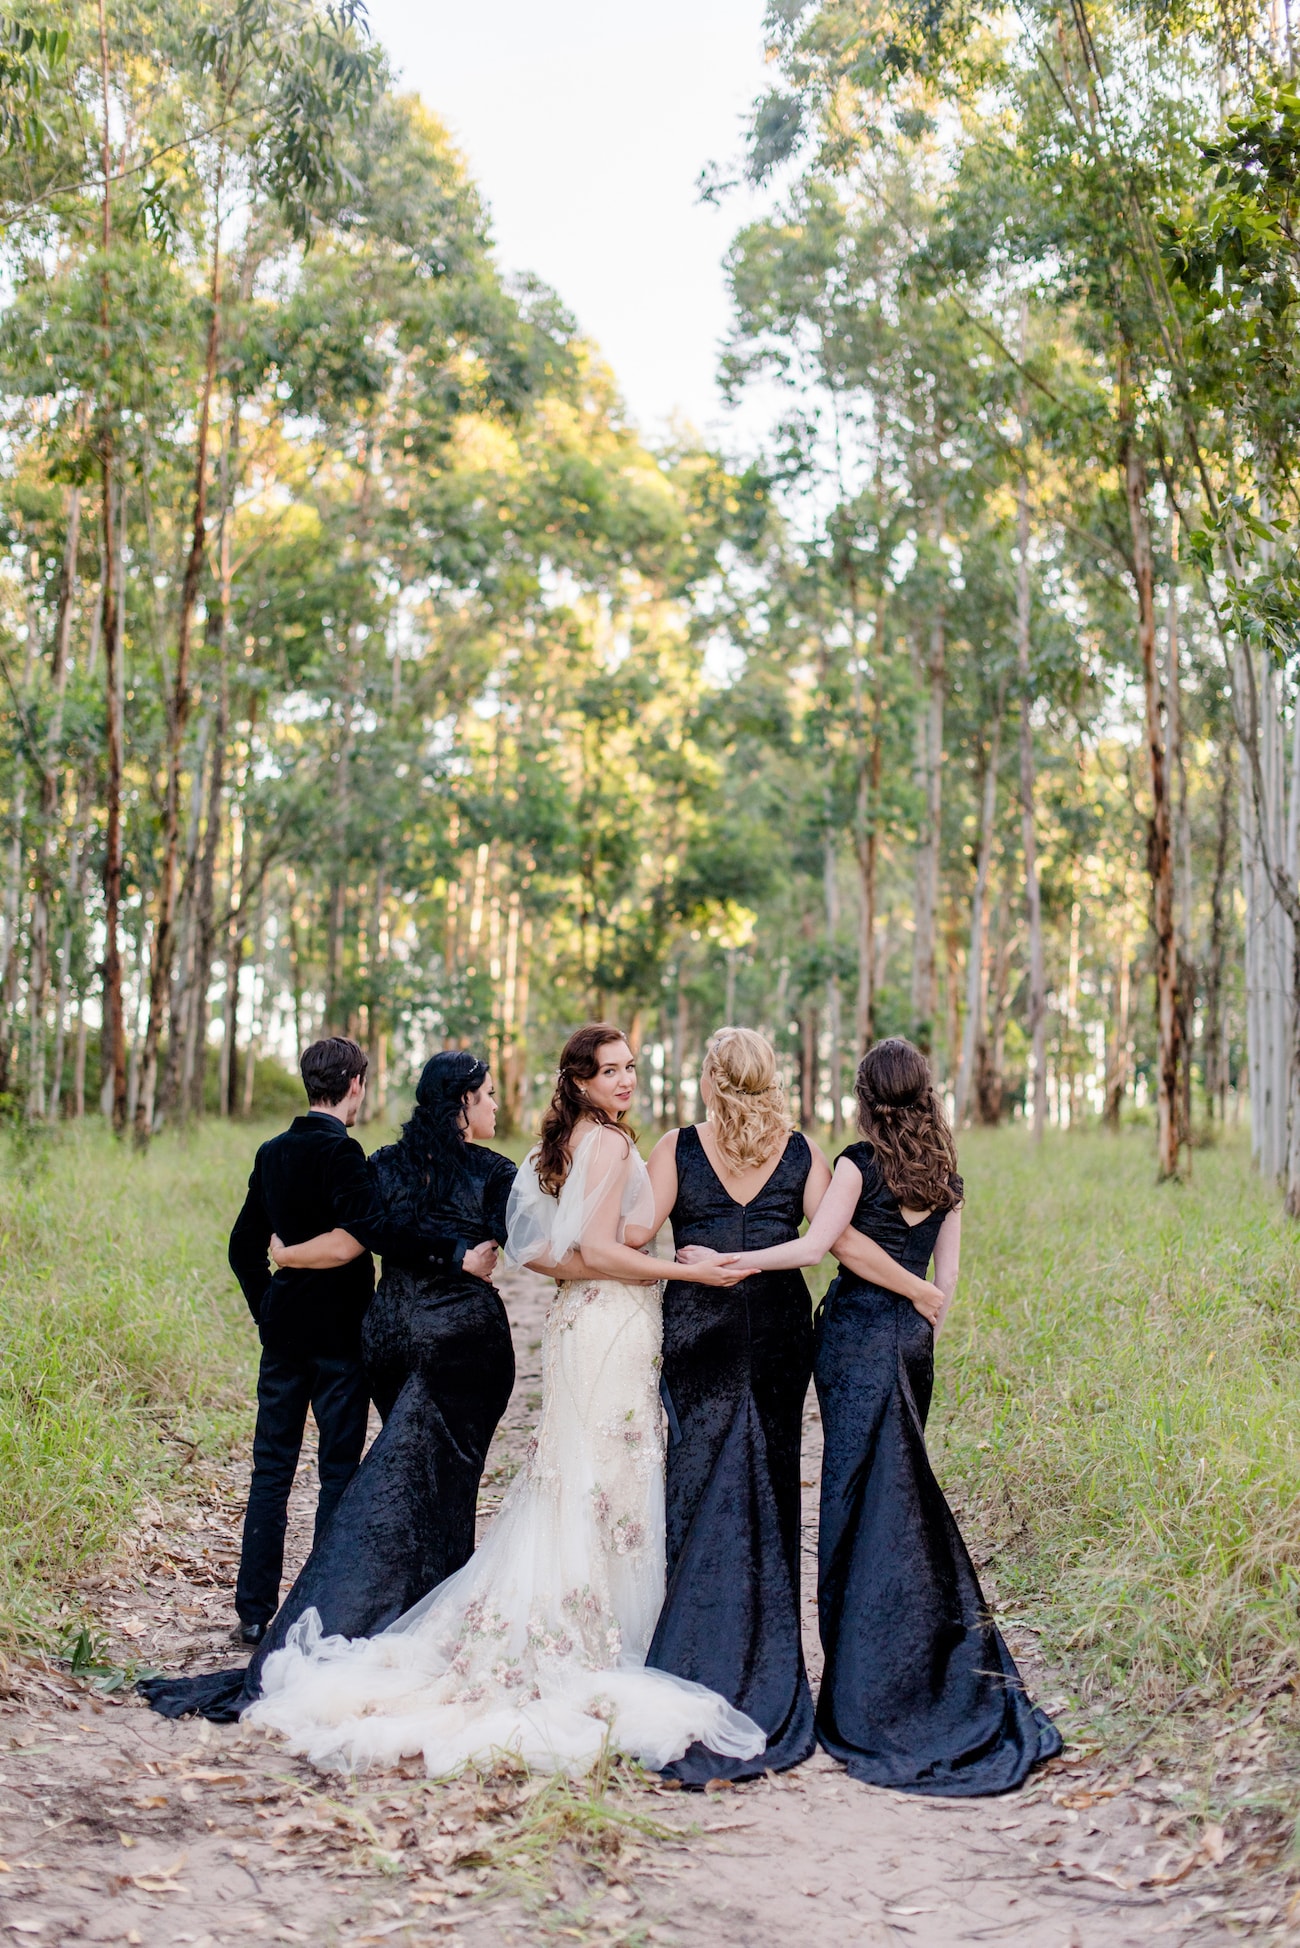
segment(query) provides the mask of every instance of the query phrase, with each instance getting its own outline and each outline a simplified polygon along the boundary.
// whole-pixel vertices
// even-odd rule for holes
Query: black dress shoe
[[[265,1622],[241,1622],[233,1634],[233,1641],[252,1647],[259,1645],[266,1634],[267,1626]]]

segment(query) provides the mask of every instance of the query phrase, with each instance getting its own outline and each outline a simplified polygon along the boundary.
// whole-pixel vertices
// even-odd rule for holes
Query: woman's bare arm
[[[937,1330],[947,1303],[939,1285],[910,1273],[879,1244],[850,1226],[830,1248],[838,1261],[859,1277],[908,1299]]]
[[[805,1217],[810,1221],[814,1218],[832,1182],[832,1169],[820,1147],[807,1138],[811,1155],[811,1164],[804,1188],[803,1205]]]
[[[528,1268],[537,1270],[554,1279],[557,1283],[587,1281],[597,1276],[583,1258],[580,1251],[574,1250],[553,1265],[532,1265]]]
[[[801,1236],[780,1245],[735,1254],[731,1262],[745,1272],[804,1268],[819,1263],[849,1223],[861,1193],[861,1173],[849,1159],[842,1157],[837,1164],[830,1186],[825,1192],[806,1232]],[[718,1257],[701,1247],[688,1247],[678,1256],[682,1263],[693,1267],[696,1275]]]
[[[905,1297],[932,1322],[942,1308],[943,1296],[937,1287],[909,1272],[882,1247],[849,1225],[831,1247],[832,1255],[860,1277]],[[811,1220],[816,1214],[832,1181],[831,1168],[820,1148],[810,1142],[813,1161],[805,1187],[804,1206],[806,1216]]]
[[[274,1234],[271,1239],[270,1254],[277,1267],[284,1269],[333,1269],[351,1262],[361,1255],[366,1248],[346,1230],[338,1227],[295,1246],[287,1246]],[[488,1281],[495,1267],[498,1246],[494,1240],[487,1240],[463,1253],[462,1269],[474,1276]]]
[[[961,1207],[948,1212],[941,1227],[934,1249],[935,1284],[943,1296],[943,1305],[935,1325],[936,1338],[941,1329],[954,1296],[959,1274],[961,1230]]]
[[[287,1246],[274,1234],[270,1243],[270,1256],[280,1269],[324,1269],[335,1268],[351,1262],[363,1254],[365,1247],[346,1230],[337,1227],[294,1246]]]
[[[707,1264],[695,1266],[648,1258],[617,1238],[625,1171],[616,1167],[611,1171],[610,1183],[587,1224],[582,1242],[582,1258],[598,1277],[646,1283],[647,1266],[653,1266],[652,1280],[667,1279],[727,1287],[739,1282],[747,1274],[734,1259],[713,1254]],[[594,1161],[607,1166],[625,1162],[629,1153],[625,1147],[616,1155],[613,1145],[626,1146],[629,1140],[617,1129],[601,1129],[593,1141],[600,1146]]]
[[[625,1226],[624,1241],[636,1250],[649,1245],[657,1236],[676,1202],[678,1191],[678,1177],[675,1157],[678,1133],[675,1129],[666,1133],[655,1146],[648,1161],[647,1167],[655,1202],[654,1217],[649,1227],[631,1225]]]

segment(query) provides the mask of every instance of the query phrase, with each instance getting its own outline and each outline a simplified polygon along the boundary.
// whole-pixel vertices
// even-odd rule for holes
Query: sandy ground
[[[263,1942],[495,1944],[546,1940],[625,1944],[853,1945],[994,1943],[1014,1948],[1120,1948],[1124,1943],[1300,1940],[1295,1917],[1270,1904],[1243,1848],[1188,1816],[1186,1784],[1139,1757],[1069,1750],[1016,1797],[971,1803],[921,1800],[857,1786],[823,1756],[780,1778],[698,1795],[618,1779],[603,1810],[572,1827],[577,1798],[508,1774],[441,1785],[397,1773],[350,1783],[319,1776],[255,1731],[160,1720],[111,1675],[73,1677],[54,1665],[9,1670],[0,1715],[0,1930],[17,1943],[123,1942],[157,1948]],[[242,1661],[230,1645],[231,1599],[247,1463],[239,1459],[166,1508],[146,1508],[114,1562],[77,1594],[96,1626],[97,1662],[180,1671]],[[489,1463],[480,1514],[489,1518],[515,1465],[538,1402],[540,1328],[549,1287],[526,1275],[503,1278],[518,1350],[519,1380]],[[805,1635],[814,1676],[819,1665],[813,1605],[819,1425],[811,1402],[805,1430]],[[300,1563],[308,1543],[315,1477],[305,1464],[295,1493],[290,1564]],[[1026,1631],[1007,1630],[1036,1693],[1051,1707],[1057,1692]]]

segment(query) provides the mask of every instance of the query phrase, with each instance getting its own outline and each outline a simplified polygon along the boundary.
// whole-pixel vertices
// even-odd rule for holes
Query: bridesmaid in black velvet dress
[[[669,1419],[666,1483],[667,1590],[647,1662],[715,1690],[765,1729],[768,1748],[752,1761],[722,1757],[697,1744],[665,1772],[691,1786],[789,1768],[814,1750],[813,1708],[803,1659],[800,1628],[800,1447],[803,1406],[813,1366],[812,1302],[802,1274],[793,1270],[749,1278],[731,1289],[675,1282],[664,1289],[662,1394]],[[657,1221],[669,1216],[677,1248],[700,1244],[725,1253],[794,1239],[831,1180],[827,1162],[803,1135],[791,1129],[770,1043],[747,1028],[723,1028],[710,1040],[700,1080],[709,1122],[669,1133],[651,1155]]]
[[[432,1276],[416,1275],[388,1257],[361,1334],[366,1378],[384,1423],[247,1668],[186,1680],[151,1680],[141,1686],[155,1708],[172,1717],[193,1710],[222,1721],[237,1718],[260,1690],[260,1669],[306,1611],[316,1609],[324,1634],[356,1637],[376,1635],[468,1560],[474,1549],[476,1499],[488,1448],[514,1382],[514,1356],[508,1321],[496,1288],[464,1266],[465,1257],[486,1274],[494,1254],[475,1248],[506,1241],[505,1215],[516,1166],[483,1144],[495,1131],[496,1102],[487,1066],[469,1053],[450,1051],[434,1056],[421,1074],[414,1111],[398,1142],[374,1152],[368,1161],[387,1219],[401,1236],[457,1241],[451,1268]],[[334,1231],[290,1249],[273,1239],[272,1254],[278,1264],[315,1269],[345,1261],[362,1250],[346,1231]]]
[[[833,1281],[819,1318],[815,1374],[824,1432],[819,1553],[819,1614],[826,1669],[817,1708],[818,1741],[859,1780],[906,1791],[953,1797],[1001,1793],[1019,1786],[1033,1766],[1062,1749],[1055,1725],[1028,1698],[1011,1655],[990,1618],[968,1552],[930,1466],[923,1433],[933,1385],[933,1344],[957,1280],[962,1194],[953,1141],[923,1055],[898,1038],[876,1044],[863,1059],[857,1081],[860,1126],[867,1140],[844,1151],[817,1218],[798,1245],[741,1257],[759,1269],[817,1261],[847,1221],[919,1279],[935,1258],[936,1283],[911,1302],[846,1268]]]

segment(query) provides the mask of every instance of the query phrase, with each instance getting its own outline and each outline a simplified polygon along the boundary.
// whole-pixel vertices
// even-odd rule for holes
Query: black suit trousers
[[[236,1610],[242,1623],[268,1623],[279,1608],[288,1502],[301,1450],[309,1405],[317,1422],[319,1490],[314,1536],[319,1540],[345,1487],[359,1465],[365,1441],[369,1404],[368,1392],[360,1364],[353,1359],[301,1357],[264,1347],[260,1362],[252,1479],[244,1526],[240,1567],[236,1589]]]

